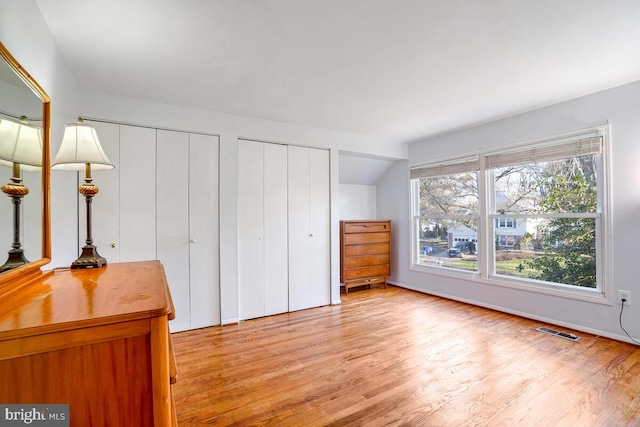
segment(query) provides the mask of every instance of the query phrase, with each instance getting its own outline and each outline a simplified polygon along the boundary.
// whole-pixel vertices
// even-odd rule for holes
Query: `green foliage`
[[[546,249],[542,256],[529,260],[523,262],[527,267],[537,271],[529,276],[532,278],[557,283],[571,284],[571,285],[594,288],[596,287],[596,269],[595,256],[592,254],[584,254],[571,250],[563,250],[556,252]]]
[[[540,186],[547,189],[548,195],[540,201],[541,212],[595,212],[597,207],[596,193],[593,189],[593,183],[582,174],[577,174],[572,176],[568,176],[561,174],[556,174],[551,171],[542,176]]]
[[[594,218],[554,218],[540,228],[544,236],[544,250],[542,255],[526,262],[525,267],[537,270],[529,277],[555,283],[562,283],[585,287],[596,287],[595,222]],[[571,212],[575,213],[596,212],[597,202],[593,175],[589,176],[582,173],[584,169],[575,167],[574,159],[563,162],[557,162],[541,176],[539,185],[546,190],[546,196],[539,201],[540,212]]]

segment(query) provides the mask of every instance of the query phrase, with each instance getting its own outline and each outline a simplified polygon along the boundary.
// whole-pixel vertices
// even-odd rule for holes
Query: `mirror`
[[[9,251],[15,248],[16,240],[20,242],[23,255],[27,262],[13,264],[4,271],[0,272],[0,287],[10,283],[20,282],[35,274],[40,274],[40,267],[48,263],[51,257],[49,220],[49,146],[50,98],[38,84],[21,66],[0,41],[0,126],[4,126],[0,142],[0,186],[16,183],[16,172],[22,179],[21,185],[28,189],[28,193],[20,197],[21,201],[16,203],[15,193],[8,194],[4,189],[0,196],[0,267],[10,258]],[[40,161],[24,160],[12,162],[8,153],[18,153],[18,140],[22,141],[27,132],[37,135],[36,139],[38,147],[37,154],[42,156]],[[25,161],[17,170],[15,164]],[[27,157],[15,155],[23,160]],[[38,164],[42,167],[33,167]]]

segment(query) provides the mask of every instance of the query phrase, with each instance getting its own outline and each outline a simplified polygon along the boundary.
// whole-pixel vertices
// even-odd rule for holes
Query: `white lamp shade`
[[[86,164],[90,164],[93,170],[102,170],[116,167],[110,162],[100,144],[95,128],[79,123],[75,123],[66,125],[61,146],[52,165],[52,169],[80,171],[84,171]]]
[[[40,128],[29,124],[19,123],[5,119],[0,119],[0,164],[4,166],[12,167],[14,162],[20,164],[22,170],[39,170],[42,165],[42,134]]]

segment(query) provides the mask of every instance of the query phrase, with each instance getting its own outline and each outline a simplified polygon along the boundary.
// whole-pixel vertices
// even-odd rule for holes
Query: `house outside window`
[[[514,149],[485,153],[476,157],[414,167],[411,172],[414,225],[414,245],[412,269],[449,275],[460,275],[492,283],[537,290],[549,293],[578,295],[583,299],[603,300],[606,293],[605,277],[609,274],[604,260],[608,255],[604,231],[608,226],[607,167],[608,127],[602,126],[588,131],[525,144]],[[455,260],[445,256],[446,249],[466,241],[473,241],[477,247],[476,253],[465,253]],[[426,233],[423,224],[430,224]]]

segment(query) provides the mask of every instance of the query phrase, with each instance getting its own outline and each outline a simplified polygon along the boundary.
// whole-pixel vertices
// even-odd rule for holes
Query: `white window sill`
[[[479,272],[456,270],[450,268],[425,266],[417,264],[413,264],[410,268],[411,271],[440,276],[483,284],[504,287],[565,298],[607,305],[613,305],[612,298],[608,298],[601,290],[540,282],[534,280],[520,279],[516,279],[508,276],[498,275],[492,275],[487,278],[482,277]]]

